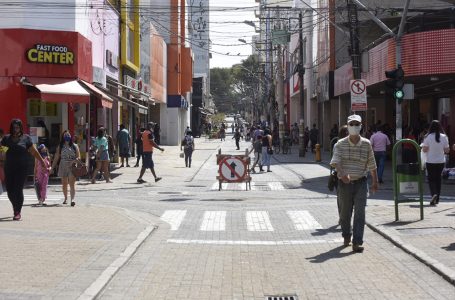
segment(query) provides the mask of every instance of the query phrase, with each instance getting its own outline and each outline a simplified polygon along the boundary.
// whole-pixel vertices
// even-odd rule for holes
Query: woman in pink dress
[[[46,199],[48,182],[51,169],[51,164],[49,158],[48,151],[44,144],[38,146],[38,150],[42,157],[44,161],[44,165],[43,165],[35,159],[35,187],[37,191],[38,200],[40,205],[45,205],[44,202]]]

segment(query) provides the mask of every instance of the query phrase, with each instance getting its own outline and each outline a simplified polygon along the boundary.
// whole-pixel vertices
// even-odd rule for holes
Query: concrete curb
[[[371,229],[379,234],[407,253],[411,255],[418,260],[423,263],[451,284],[455,286],[455,271],[447,267],[443,264],[436,260],[431,257],[424,252],[418,249],[411,245],[405,243],[394,233],[390,230],[380,225],[375,225],[369,222],[366,222],[367,226]]]
[[[112,279],[120,270],[132,257],[140,247],[158,226],[154,225],[148,225],[126,249],[120,254],[118,258],[107,267],[100,275],[78,298],[78,300],[91,300],[96,299],[109,283]],[[108,207],[119,211],[129,218],[134,220],[139,223],[144,224],[150,224],[150,220],[148,220],[142,216],[134,212],[122,208],[114,207]],[[98,206],[102,208],[106,206]]]

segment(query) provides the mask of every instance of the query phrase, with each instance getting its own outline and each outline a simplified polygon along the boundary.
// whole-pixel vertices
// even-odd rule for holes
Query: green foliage
[[[219,126],[223,121],[224,123],[225,118],[225,114],[223,113],[218,113],[216,114],[212,116],[211,115],[212,123],[213,125],[217,124]]]

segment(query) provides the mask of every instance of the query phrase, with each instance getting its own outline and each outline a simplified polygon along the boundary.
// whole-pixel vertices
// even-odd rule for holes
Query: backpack
[[[186,148],[191,148],[189,147],[193,148],[193,138],[191,136],[187,136],[184,138],[184,142],[183,143]]]

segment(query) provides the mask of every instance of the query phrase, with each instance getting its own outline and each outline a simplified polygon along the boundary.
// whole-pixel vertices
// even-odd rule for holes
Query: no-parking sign
[[[360,79],[356,80],[352,80],[350,81],[351,103],[351,110],[354,111],[366,111],[367,109],[367,97],[366,80]]]
[[[227,157],[220,161],[219,168],[219,173],[223,180],[227,182],[240,182],[244,181],[247,171],[247,166],[245,161],[240,158],[236,157]]]

